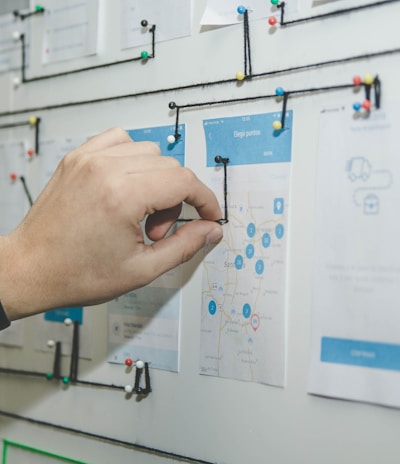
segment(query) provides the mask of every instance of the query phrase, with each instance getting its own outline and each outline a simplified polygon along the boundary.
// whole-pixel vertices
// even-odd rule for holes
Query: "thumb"
[[[146,258],[146,265],[150,271],[152,268],[155,276],[148,276],[151,280],[169,270],[190,259],[204,246],[218,243],[223,236],[223,230],[222,226],[213,221],[201,220],[195,220],[182,226],[173,234],[154,243],[148,247],[148,252]]]

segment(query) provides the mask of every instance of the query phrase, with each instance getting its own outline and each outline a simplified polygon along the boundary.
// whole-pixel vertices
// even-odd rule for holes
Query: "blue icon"
[[[262,245],[264,248],[268,248],[269,247],[271,242],[271,238],[269,233],[264,233],[262,237]]]
[[[242,312],[244,318],[247,319],[251,316],[251,306],[247,303],[243,305]]]
[[[216,302],[213,300],[211,300],[208,305],[208,309],[210,314],[213,315],[215,315],[217,307]]]
[[[261,260],[257,260],[256,264],[255,265],[255,270],[258,275],[261,275],[263,273],[264,269],[264,262]]]
[[[278,224],[275,229],[275,234],[278,239],[281,239],[283,237],[284,233],[284,226],[282,224]]]
[[[235,259],[235,265],[236,269],[240,270],[241,268],[242,270],[243,264],[243,257],[240,255],[238,255]]]
[[[254,224],[255,223],[249,223],[247,227],[247,233],[250,238],[253,238],[255,236],[256,228]]]
[[[252,244],[248,244],[246,248],[246,255],[248,259],[251,259],[254,255],[255,249],[254,251],[254,246]]]
[[[284,199],[282,198],[275,198],[274,201],[274,214],[283,214],[284,210]]]

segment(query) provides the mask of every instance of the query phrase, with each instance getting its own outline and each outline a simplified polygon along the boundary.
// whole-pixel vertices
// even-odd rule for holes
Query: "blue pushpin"
[[[237,10],[238,14],[242,14],[241,15],[245,13],[246,11],[246,7],[242,5],[239,5],[237,8]]]
[[[361,105],[362,107],[361,103],[357,102],[353,104],[353,109],[358,112],[359,111],[361,110]]]
[[[283,88],[281,87],[277,87],[275,91],[276,95],[280,97],[283,96],[284,96],[285,92]]]

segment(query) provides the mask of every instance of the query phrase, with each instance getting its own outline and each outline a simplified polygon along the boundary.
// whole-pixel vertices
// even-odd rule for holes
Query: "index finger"
[[[172,208],[181,203],[185,202],[196,209],[201,218],[212,221],[215,221],[222,218],[222,212],[217,199],[215,195],[210,188],[205,185],[190,169],[182,167],[177,167],[165,170],[146,173],[145,183],[143,187],[146,192],[146,209],[145,214],[150,214]],[[128,182],[132,182],[131,176],[127,176]]]

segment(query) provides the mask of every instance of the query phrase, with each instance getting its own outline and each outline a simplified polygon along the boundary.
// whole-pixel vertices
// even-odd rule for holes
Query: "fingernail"
[[[216,227],[211,231],[209,233],[206,237],[205,245],[211,244],[214,244],[219,242],[222,239],[223,235],[223,231],[222,227],[218,226],[220,227]]]

